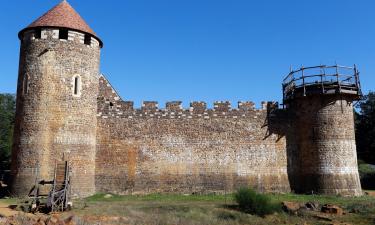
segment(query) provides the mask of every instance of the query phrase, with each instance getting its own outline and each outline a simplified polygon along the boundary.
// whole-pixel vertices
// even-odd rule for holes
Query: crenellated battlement
[[[105,99],[105,104],[112,106],[116,105],[127,110],[133,110],[152,111],[156,111],[161,110],[174,112],[177,111],[189,111],[193,112],[202,111],[207,111],[209,110],[219,112],[242,111],[249,111],[266,110],[271,103],[277,105],[279,102],[269,101],[268,102],[262,101],[260,107],[256,108],[254,102],[250,101],[238,101],[236,109],[231,107],[232,103],[228,101],[222,102],[224,101],[215,101],[213,104],[214,108],[207,108],[207,102],[197,101],[190,102],[190,107],[186,108],[183,107],[183,101],[174,101],[166,102],[164,107],[159,107],[158,101],[143,101],[140,108],[134,108],[134,101],[121,101],[123,100],[116,101],[112,101],[109,99]]]
[[[59,40],[65,42],[70,42],[75,43],[82,44],[88,47],[97,48],[101,47],[100,41],[95,37],[90,34],[63,28],[33,28],[22,32],[22,36],[20,33],[20,37],[23,42],[28,42],[48,40]]]
[[[201,118],[205,119],[216,118],[236,118],[252,116],[265,113],[272,108],[273,109],[278,107],[278,102],[262,102],[260,108],[255,108],[254,102],[248,101],[239,101],[236,108],[231,108],[231,102],[227,101],[216,101],[213,108],[207,108],[207,102],[196,102],[198,101],[191,102],[189,108],[183,108],[182,101],[176,101],[166,102],[165,107],[159,109],[159,103],[156,101],[143,101],[141,108],[134,108],[134,101],[124,101],[120,100],[116,101],[112,101],[104,98],[98,98],[98,116],[104,118],[113,117],[136,118],[168,118],[175,119],[186,118],[190,119],[195,118]]]
[[[101,75],[99,81],[99,93],[98,102],[98,116],[104,118],[114,117],[123,118],[166,118],[177,119],[188,118],[186,119],[199,118],[207,119],[214,118],[237,118],[253,116],[253,117],[259,114],[265,113],[269,110],[278,108],[278,102],[270,102],[262,101],[259,108],[255,108],[255,103],[251,101],[241,101],[237,102],[237,107],[233,109],[231,101],[217,101],[213,102],[213,108],[208,108],[206,102],[202,101],[192,101],[189,108],[183,108],[183,101],[174,101],[166,102],[165,107],[159,107],[159,103],[156,101],[143,101],[140,108],[134,108],[134,101],[123,101],[115,90],[105,77],[104,75]]]

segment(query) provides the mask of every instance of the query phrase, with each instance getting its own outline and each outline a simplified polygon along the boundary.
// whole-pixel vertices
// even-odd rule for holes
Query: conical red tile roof
[[[64,0],[60,3],[51,9],[32,23],[27,27],[24,30],[31,28],[40,27],[59,27],[68,28],[80,31],[91,34],[100,40],[95,33],[83,19],[74,9],[68,2]]]

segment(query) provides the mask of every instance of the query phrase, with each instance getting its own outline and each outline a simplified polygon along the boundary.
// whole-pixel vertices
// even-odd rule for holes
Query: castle
[[[55,162],[63,158],[71,164],[72,193],[79,198],[99,192],[108,192],[122,194],[139,194],[161,192],[187,193],[230,192],[241,186],[251,186],[260,191],[335,194],[357,196],[362,194],[357,165],[352,102],[361,95],[357,69],[353,67],[323,66],[304,68],[291,72],[283,82],[284,96],[283,108],[274,102],[262,103],[261,108],[255,109],[253,102],[239,102],[237,108],[232,108],[230,102],[214,102],[214,109],[208,109],[205,102],[192,102],[189,109],[184,109],[179,102],[168,102],[165,107],[159,108],[157,102],[144,102],[140,109],[133,108],[133,102],[123,101],[99,69],[102,41],[65,0],[19,32],[21,44],[17,94],[16,119],[12,157],[12,192],[16,195],[26,195],[37,179],[52,179]],[[317,75],[307,73],[319,69]],[[350,71],[344,74],[340,70]]]

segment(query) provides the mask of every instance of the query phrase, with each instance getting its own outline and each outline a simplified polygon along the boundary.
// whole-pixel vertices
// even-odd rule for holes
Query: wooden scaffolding
[[[55,212],[68,210],[72,206],[71,199],[70,170],[69,164],[67,161],[55,162],[54,177],[52,181],[39,180],[39,176],[38,175],[34,186],[30,191],[28,196],[31,200],[31,203],[29,207],[30,212],[44,211],[51,212]]]

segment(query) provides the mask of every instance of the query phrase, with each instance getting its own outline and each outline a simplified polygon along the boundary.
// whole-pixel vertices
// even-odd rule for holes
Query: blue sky
[[[162,107],[167,100],[182,100],[187,107],[191,100],[202,100],[208,102],[211,107],[214,100],[231,100],[235,107],[238,100],[253,100],[258,106],[261,100],[282,100],[281,81],[288,72],[291,65],[296,68],[302,65],[334,64],[336,60],[339,64],[350,65],[357,64],[361,73],[361,81],[364,92],[375,89],[375,1],[371,0],[260,0],[256,1],[244,0],[111,0],[105,1],[69,0],[72,5],[103,40],[102,60],[101,69],[121,95],[124,100],[134,100],[137,107],[144,100],[157,100]],[[0,16],[1,33],[0,37],[1,49],[0,54],[1,72],[0,92],[15,92],[18,67],[19,47],[18,32],[34,20],[59,2],[59,0],[5,0],[2,4]]]

